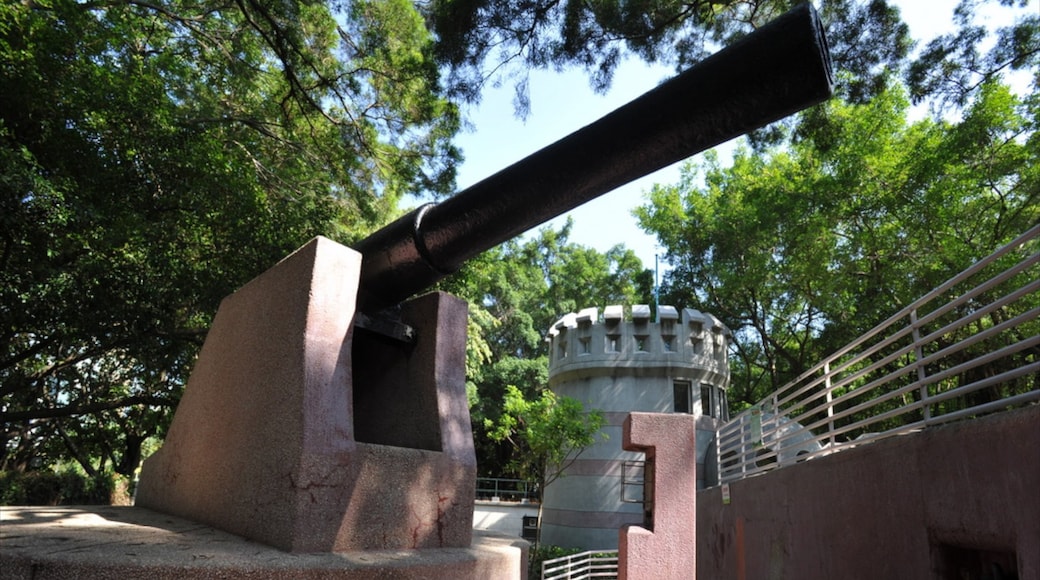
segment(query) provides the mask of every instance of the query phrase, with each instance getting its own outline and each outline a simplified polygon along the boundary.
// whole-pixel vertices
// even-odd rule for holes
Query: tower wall
[[[696,416],[696,452],[698,467],[698,489],[703,487],[703,462],[716,428],[726,411],[725,392],[729,379],[727,356],[729,330],[713,316],[690,309],[678,310],[670,306],[659,306],[656,322],[648,305],[633,305],[628,313],[622,306],[607,306],[601,315],[597,307],[564,316],[548,332],[550,347],[549,386],[556,394],[575,398],[587,408],[600,410],[604,416],[603,434],[565,470],[564,475],[543,490],[542,543],[589,549],[616,549],[621,525],[643,523],[639,463],[643,454],[621,450],[622,425],[629,412],[688,412]]]

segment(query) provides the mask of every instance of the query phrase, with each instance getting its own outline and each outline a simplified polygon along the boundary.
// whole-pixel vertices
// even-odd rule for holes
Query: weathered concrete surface
[[[513,502],[503,502],[481,501],[477,500],[474,510],[473,530],[487,530],[510,536],[521,536],[523,529],[523,517],[537,517],[539,510],[538,504]]]
[[[470,546],[476,466],[464,388],[466,303],[444,294],[430,294],[404,305],[401,319],[417,328],[418,340],[406,347],[370,334],[353,333],[354,308],[361,257],[355,250],[318,237],[223,301],[191,376],[162,449],[145,462],[137,495],[137,505],[177,515],[292,552],[318,552]]]
[[[475,533],[471,547],[416,550],[391,550],[348,553],[292,554],[191,521],[137,507],[4,507],[0,508],[0,580],[48,580],[87,579],[108,580],[239,579],[410,580],[468,579],[473,580],[502,579],[519,580],[526,577],[527,544],[519,538],[484,532]]]
[[[721,486],[698,492],[698,576],[720,580],[777,579],[806,580],[842,578],[847,580],[906,579],[1016,578],[1020,580],[1040,580],[1040,405],[934,428],[918,433],[883,440],[730,484],[731,505],[723,505]],[[994,565],[1000,566],[1005,576],[993,576]]]
[[[649,512],[647,526],[624,526],[619,533],[619,580],[691,580],[696,569],[696,482],[695,421],[693,416],[683,414],[631,413],[624,423],[623,447],[629,451],[644,451],[646,462],[644,496]]]

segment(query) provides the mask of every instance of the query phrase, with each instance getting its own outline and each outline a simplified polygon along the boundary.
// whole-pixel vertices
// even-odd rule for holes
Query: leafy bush
[[[528,580],[540,580],[542,564],[544,561],[579,553],[585,550],[577,548],[568,548],[552,545],[538,544],[534,544],[529,551],[529,555]]]
[[[73,469],[67,468],[59,471],[36,471],[22,472],[10,471],[0,472],[0,505],[107,505],[112,503],[113,497],[122,486],[118,484],[116,475],[107,472],[93,478]]]

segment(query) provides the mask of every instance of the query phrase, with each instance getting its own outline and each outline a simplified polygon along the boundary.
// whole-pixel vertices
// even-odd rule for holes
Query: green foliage
[[[1009,7],[1013,5],[1023,9],[1010,25],[1001,27],[992,33],[993,42],[984,53],[981,49],[983,42],[990,34],[985,25],[978,23],[981,3],[977,0],[961,0],[954,13],[957,30],[929,41],[918,58],[908,70],[907,78],[913,98],[918,102],[935,96],[941,105],[965,106],[980,86],[999,77],[1007,70],[1032,72],[1034,85],[1040,82],[1040,16],[1034,4],[1031,8],[1029,0],[1002,0],[1001,4]]]
[[[541,568],[544,561],[550,560],[579,553],[583,551],[581,548],[566,548],[558,546],[539,543],[531,546],[528,555],[528,580],[541,580]]]
[[[163,433],[219,300],[317,234],[348,241],[391,219],[402,194],[449,191],[458,155],[450,142],[459,124],[454,106],[440,97],[431,37],[413,6],[400,0],[361,0],[333,8],[323,3],[244,1],[219,5],[186,0],[93,2],[51,0],[0,4],[0,224],[0,394],[3,398],[0,467],[21,470],[40,459],[46,466],[66,458],[78,461],[89,474],[111,469],[130,475],[139,462],[143,440]]]
[[[426,7],[433,29],[438,36],[437,57],[450,68],[449,87],[464,96],[476,100],[489,70],[516,81],[520,112],[526,111],[526,71],[531,68],[579,67],[588,73],[594,89],[607,90],[616,66],[630,54],[644,61],[669,63],[681,70],[785,12],[796,3],[786,0],[692,0],[681,3],[663,0],[581,2],[576,0],[509,0],[493,2],[478,0],[437,0]],[[854,98],[863,101],[882,87],[885,70],[899,70],[911,47],[908,28],[901,22],[897,11],[882,0],[838,0],[820,4],[837,68],[854,72],[856,81],[841,87]]]
[[[500,477],[514,474],[509,464],[515,452],[505,441],[497,442],[488,436],[487,422],[496,423],[501,415],[508,386],[513,385],[529,400],[537,399],[547,384],[548,356],[544,334],[561,315],[587,306],[650,301],[652,294],[652,272],[645,269],[633,252],[620,245],[604,253],[569,242],[570,223],[558,230],[545,229],[526,239],[507,242],[468,263],[459,273],[442,283],[441,288],[467,299],[471,303],[467,358],[467,388],[480,473],[485,476]]]
[[[714,156],[685,168],[682,182],[673,186],[656,186],[638,212],[642,226],[659,237],[674,268],[667,276],[664,294],[673,301],[715,313],[735,332],[730,402],[753,403],[803,372],[814,363],[1040,221],[1036,97],[1021,101],[1000,83],[989,81],[980,86],[960,121],[907,121],[908,97],[902,87],[893,84],[868,103],[856,105],[833,100],[812,117],[813,127],[787,148],[760,152],[738,151],[730,167],[722,167]]]
[[[516,386],[508,385],[503,399],[502,412],[497,421],[484,420],[490,439],[500,442],[508,442],[514,451],[507,466],[511,475],[520,478],[539,482],[539,489],[543,489],[557,479],[585,448],[593,444],[603,422],[602,414],[595,410],[586,411],[580,401],[568,397],[555,395],[552,391],[543,390],[538,398],[528,400]]]
[[[25,472],[9,471],[0,471],[0,505],[43,505],[47,506],[64,505],[109,505],[118,487],[118,476],[112,473],[105,473],[90,477],[75,469],[67,468],[55,471],[46,470]]]
[[[477,325],[492,354],[492,360],[507,356],[531,359],[545,354],[543,338],[545,330],[563,314],[590,305],[648,301],[652,295],[652,271],[645,269],[633,252],[619,245],[604,253],[568,241],[572,225],[568,222],[559,231],[547,227],[526,240],[512,240],[487,252],[465,265],[459,273],[441,284],[441,288],[467,299],[471,304],[471,314],[477,318]]]

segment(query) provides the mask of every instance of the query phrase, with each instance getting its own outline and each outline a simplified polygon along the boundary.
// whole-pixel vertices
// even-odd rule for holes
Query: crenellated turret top
[[[607,305],[602,313],[595,307],[568,314],[559,319],[548,331],[546,340],[550,343],[550,374],[577,367],[607,366],[616,368],[623,367],[692,366],[713,369],[728,375],[727,350],[731,332],[715,316],[692,309],[685,308],[680,311],[673,306],[662,305],[657,308],[657,321],[652,320],[650,305],[636,304],[627,309],[621,305]]]

